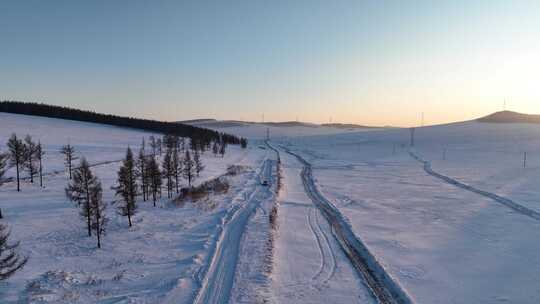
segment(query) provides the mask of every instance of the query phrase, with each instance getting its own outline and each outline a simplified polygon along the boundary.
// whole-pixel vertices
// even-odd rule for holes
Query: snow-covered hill
[[[189,203],[183,206],[176,206],[163,197],[158,203],[158,207],[153,207],[151,203],[139,201],[139,210],[134,219],[134,226],[128,229],[127,220],[116,212],[116,206],[110,204],[116,199],[111,188],[115,183],[119,162],[98,165],[91,168],[103,184],[104,200],[108,205],[107,214],[110,220],[101,251],[95,248],[95,239],[86,236],[85,227],[76,205],[66,199],[64,189],[68,182],[59,148],[68,142],[75,147],[78,157],[85,156],[91,164],[95,164],[122,159],[128,146],[137,152],[143,136],[148,139],[151,133],[96,124],[13,114],[0,113],[0,152],[6,152],[5,142],[13,132],[22,137],[29,134],[44,145],[45,152],[44,165],[47,175],[44,181],[45,189],[25,181],[21,184],[22,192],[17,194],[14,181],[0,186],[0,203],[6,222],[12,230],[12,238],[21,242],[20,251],[31,258],[27,265],[6,282],[0,283],[0,303],[92,303],[101,302],[158,303],[174,294],[174,303],[190,303],[196,293],[229,209],[243,203],[256,182],[254,177],[266,151],[256,148],[244,150],[237,146],[229,146],[224,158],[214,156],[207,152],[202,156],[206,168],[198,179],[196,183],[224,174],[228,165],[237,164],[249,166],[245,173],[230,178],[231,188],[226,194],[211,196],[208,201],[198,204]],[[12,168],[7,176],[15,175]]]
[[[324,135],[328,135],[372,130],[377,129],[385,129],[381,128],[365,127],[357,125],[336,124],[322,125],[294,121],[282,122],[270,122],[262,123],[238,121],[227,120],[223,121],[212,119],[202,119],[198,120],[183,121],[182,123],[190,124],[196,126],[207,128],[252,139],[264,139],[268,135],[272,138],[297,137],[301,136]]]
[[[316,181],[322,191],[338,208],[351,224],[356,235],[365,242],[389,273],[408,293],[416,303],[540,303],[540,289],[536,283],[540,269],[540,247],[535,240],[540,238],[540,222],[536,216],[540,211],[540,124],[501,124],[472,121],[461,123],[419,128],[415,132],[415,147],[409,147],[411,130],[403,129],[314,136],[281,140],[281,144],[298,153],[312,163]],[[524,152],[527,152],[527,160],[524,169]]]

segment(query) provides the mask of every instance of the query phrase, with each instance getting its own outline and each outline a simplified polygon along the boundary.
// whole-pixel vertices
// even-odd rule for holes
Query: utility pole
[[[527,152],[524,152],[523,167],[524,168],[526,168],[527,158]]]
[[[412,127],[410,129],[410,146],[413,147],[415,146],[415,129],[416,128]]]
[[[269,140],[270,138],[270,132],[269,128],[267,128],[266,133],[266,139]]]

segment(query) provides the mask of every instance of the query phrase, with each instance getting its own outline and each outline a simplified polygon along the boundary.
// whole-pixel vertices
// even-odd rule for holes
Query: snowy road
[[[492,192],[485,191],[466,184],[455,179],[451,177],[441,174],[437,172],[432,169],[431,162],[423,159],[412,151],[409,151],[409,153],[414,159],[423,164],[423,168],[426,173],[432,176],[442,180],[447,183],[468,191],[478,194],[491,199],[519,213],[534,219],[536,220],[540,220],[540,212],[533,210],[515,202],[509,198],[503,197]]]
[[[301,174],[303,185],[306,192],[313,202],[322,213],[328,222],[332,227],[332,233],[358,273],[362,276],[379,303],[412,303],[409,297],[406,293],[392,278],[369,251],[365,245],[355,236],[350,227],[337,208],[320,193],[313,179],[311,165],[300,156],[287,150],[285,151],[294,156],[304,165]]]
[[[262,166],[253,189],[247,196],[244,204],[235,206],[236,208],[230,211],[223,226],[223,230],[216,246],[216,249],[207,272],[201,284],[201,287],[195,299],[194,303],[198,304],[207,303],[228,303],[230,296],[238,260],[239,250],[242,236],[249,218],[260,205],[264,201],[272,196],[270,188],[261,185],[262,180],[272,180],[272,160],[266,159]]]
[[[281,157],[283,166],[284,184],[278,215],[278,233],[275,246],[273,284],[272,289],[274,302],[279,303],[376,303],[369,290],[357,274],[333,236],[331,227],[305,191],[300,175],[303,166],[295,157],[283,153]]]

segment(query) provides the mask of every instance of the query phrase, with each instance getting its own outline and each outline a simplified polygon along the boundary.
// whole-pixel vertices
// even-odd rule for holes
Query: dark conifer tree
[[[38,172],[38,165],[37,144],[33,141],[31,136],[27,135],[24,140],[24,161],[23,166],[27,171],[29,175],[31,184],[34,182],[34,177]]]
[[[222,158],[223,158],[226,152],[226,146],[227,146],[226,142],[222,141],[220,143],[219,155],[220,154]]]
[[[213,152],[214,156],[217,156],[219,153],[219,145],[217,141],[214,141],[212,145],[212,154]]]
[[[162,165],[163,176],[166,180],[167,193],[167,197],[170,198],[172,197],[173,179],[174,174],[173,157],[173,153],[172,149],[167,148],[165,155],[163,158]]]
[[[101,192],[101,185],[98,179],[93,174],[86,159],[83,157],[78,168],[74,170],[73,178],[65,190],[67,197],[72,201],[76,202],[81,209],[80,215],[86,219],[88,236],[91,237],[93,211],[92,200],[96,194],[96,192]]]
[[[143,201],[146,201],[147,195],[148,184],[147,183],[147,161],[148,163],[147,158],[145,154],[145,142],[143,137],[142,143],[137,160],[137,178],[138,176],[141,182],[141,189],[143,197]]]
[[[204,166],[201,159],[200,154],[198,151],[199,150],[194,150],[193,155],[194,168],[196,173],[196,176],[199,177],[200,172],[202,172],[204,170]]]
[[[195,176],[195,166],[190,154],[189,150],[186,150],[185,155],[183,161],[183,168],[182,173],[183,171],[183,176],[187,181],[188,179],[188,186],[191,187],[193,181]]]
[[[132,222],[131,217],[135,214],[137,207],[136,203],[137,189],[135,163],[131,149],[128,147],[124,161],[118,172],[118,185],[114,188],[116,191],[116,195],[121,197],[122,201],[122,204],[119,209],[121,215],[128,217],[129,226],[132,227]]]
[[[60,152],[64,155],[66,167],[68,170],[69,174],[69,178],[71,181],[72,177],[72,162],[78,159],[79,158],[75,156],[75,148],[68,143],[68,144],[62,147]]]
[[[104,234],[106,225],[108,221],[105,212],[106,206],[103,202],[102,197],[102,190],[101,183],[98,183],[97,186],[92,188],[90,200],[91,220],[91,227],[97,237],[97,247],[100,248],[102,243],[101,239],[103,234]]]
[[[172,153],[173,158],[172,159],[172,164],[173,174],[175,182],[176,193],[180,193],[179,192],[180,177],[182,173],[182,161],[177,148],[176,150],[176,147]]]
[[[36,156],[38,160],[39,170],[38,168],[40,183],[40,187],[43,187],[43,157],[45,153],[40,142],[39,141],[36,147]]]
[[[155,158],[151,158],[149,161],[148,166],[148,174],[150,177],[150,187],[152,194],[152,196],[154,207],[156,206],[156,201],[158,194],[160,191],[162,183],[161,174],[159,166]]]
[[[8,279],[12,275],[17,271],[21,269],[27,262],[28,258],[20,255],[17,250],[19,243],[9,243],[10,233],[6,225],[0,223],[0,281]]]
[[[20,191],[20,167],[23,165],[25,153],[24,142],[15,135],[17,134],[12,134],[7,143],[10,155],[10,164],[16,167],[17,191]]]

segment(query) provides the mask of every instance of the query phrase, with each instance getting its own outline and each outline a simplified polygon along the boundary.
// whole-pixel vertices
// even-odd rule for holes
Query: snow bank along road
[[[540,220],[540,213],[519,204],[515,202],[510,199],[500,196],[494,193],[478,189],[474,187],[461,182],[455,179],[439,173],[434,171],[431,166],[431,162],[423,159],[412,151],[409,151],[409,153],[414,159],[423,164],[424,171],[430,175],[440,179],[447,183],[455,186],[462,189],[484,196],[504,205],[509,208],[519,213],[537,220]]]
[[[262,180],[266,180],[270,181],[272,178],[272,160],[265,158],[260,172],[257,178],[254,190],[248,195],[244,204],[235,206],[227,215],[223,228],[208,269],[197,294],[194,301],[195,304],[210,303],[228,303],[232,289],[242,236],[249,218],[260,205],[264,201],[272,196],[271,189],[266,186],[262,186]]]
[[[354,234],[350,226],[335,206],[327,199],[322,194],[318,189],[313,179],[311,165],[299,155],[285,148],[286,152],[296,157],[303,165],[301,175],[305,191],[324,216],[332,228],[332,233],[356,270],[364,279],[377,301],[384,304],[389,303],[412,303],[412,301],[406,293],[392,278],[385,270],[367,248]]]

